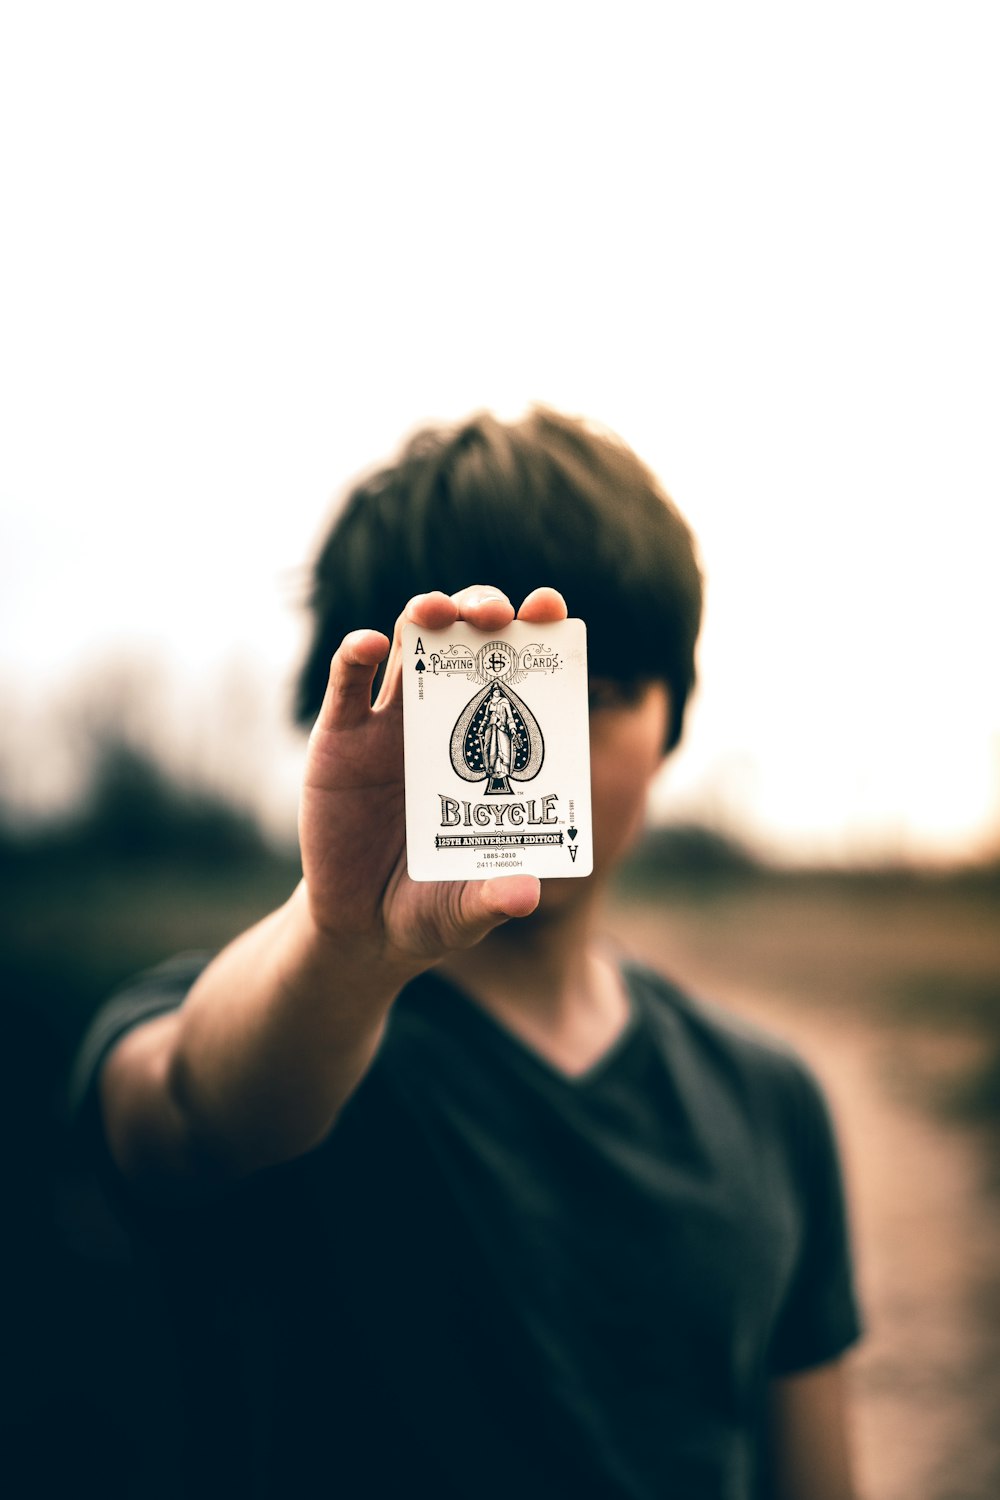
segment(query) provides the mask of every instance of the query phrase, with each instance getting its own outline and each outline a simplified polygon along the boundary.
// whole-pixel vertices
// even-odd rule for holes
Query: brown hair
[[[571,613],[587,622],[589,673],[629,687],[654,678],[668,683],[672,707],[667,749],[679,741],[686,703],[695,679],[694,651],[701,618],[702,582],[690,529],[650,471],[620,438],[587,422],[537,407],[511,424],[483,412],[456,427],[425,427],[410,438],[396,460],[361,480],[349,493],[315,560],[309,601],[314,633],[297,685],[296,717],[311,724],[323,698],[331,658],[347,631],[365,626],[391,634],[396,618],[412,594],[438,588],[451,593],[474,582],[494,584],[506,592],[516,607],[535,586],[550,585],[564,593]]]

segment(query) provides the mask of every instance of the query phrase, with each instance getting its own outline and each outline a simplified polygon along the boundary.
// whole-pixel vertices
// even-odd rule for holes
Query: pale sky
[[[24,721],[109,653],[151,651],[187,720],[210,711],[213,683],[235,667],[273,699],[273,808],[292,807],[298,754],[276,736],[282,691],[301,639],[293,586],[340,486],[420,420],[542,400],[614,426],[658,472],[699,536],[709,586],[701,682],[686,741],[657,794],[662,812],[708,814],[794,857],[950,856],[1000,847],[1000,609],[995,578],[1000,540],[1000,206],[1000,14],[994,4],[702,5],[212,4],[11,4],[0,9],[0,506],[0,690]]]

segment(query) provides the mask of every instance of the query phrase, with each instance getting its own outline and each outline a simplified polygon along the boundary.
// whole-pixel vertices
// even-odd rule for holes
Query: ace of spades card
[[[543,878],[585,876],[592,872],[589,728],[585,625],[579,618],[544,624],[515,621],[500,631],[483,633],[460,621],[442,630],[427,630],[408,623],[403,631],[403,696],[407,862],[410,878],[420,881],[473,879],[526,872]]]

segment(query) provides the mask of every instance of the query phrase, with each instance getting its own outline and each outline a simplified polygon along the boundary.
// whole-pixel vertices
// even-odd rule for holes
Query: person
[[[297,716],[311,726],[298,821],[303,879],[283,906],[212,957],[183,955],[133,983],[100,1014],[81,1052],[76,1083],[79,1113],[150,1266],[170,1375],[155,1382],[173,1494],[528,1497],[850,1500],[842,1356],[859,1335],[841,1177],[828,1113],[812,1074],[786,1046],[617,952],[601,938],[601,898],[642,824],[648,785],[680,738],[694,677],[703,585],[692,534],[652,474],[620,439],[594,425],[538,407],[513,423],[483,413],[456,427],[427,427],[351,492],[316,559],[310,603],[314,630],[298,687]],[[406,873],[401,710],[401,624],[500,631],[512,620],[557,622],[570,610],[588,622],[594,870],[590,878],[411,883]]]

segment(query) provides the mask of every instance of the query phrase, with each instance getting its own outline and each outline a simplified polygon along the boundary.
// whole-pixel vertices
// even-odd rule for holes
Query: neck
[[[500,1022],[570,1074],[586,1070],[617,1037],[629,1014],[628,1000],[616,968],[602,956],[594,940],[596,890],[588,889],[579,899],[546,911],[543,907],[530,918],[504,924],[474,948],[452,955],[440,966],[443,973]]]

